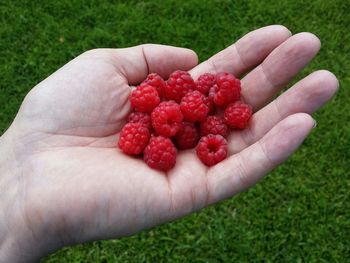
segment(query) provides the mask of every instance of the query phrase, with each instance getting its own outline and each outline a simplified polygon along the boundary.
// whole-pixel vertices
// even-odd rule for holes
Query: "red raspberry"
[[[195,125],[192,123],[187,122],[183,122],[180,129],[176,135],[175,139],[176,141],[176,145],[177,145],[179,149],[189,149],[195,147],[197,143],[199,138],[199,134],[197,129]]]
[[[209,134],[214,134],[214,135],[218,134],[224,137],[226,137],[228,133],[228,128],[226,124],[225,123],[223,118],[218,116],[208,116],[206,120],[207,121],[202,122],[200,126],[200,132],[201,136],[205,136]]]
[[[160,135],[167,137],[171,137],[175,135],[181,127],[181,123],[183,120],[183,115],[180,109],[180,107],[176,102],[172,101],[164,101],[155,108],[151,114],[152,125],[156,132]]]
[[[188,72],[177,70],[170,75],[168,80],[167,81],[167,85],[165,88],[165,94],[166,98],[170,100],[174,100],[178,103],[180,103],[181,99],[190,91],[194,90],[195,89],[195,85],[194,81]]]
[[[215,105],[209,98],[210,97],[205,97],[205,102],[207,106],[209,109],[208,115],[212,115],[215,114],[216,110]]]
[[[125,153],[131,155],[136,155],[141,154],[147,145],[149,141],[150,137],[150,133],[148,129],[143,124],[139,123],[128,123],[121,129],[118,145],[121,150]]]
[[[174,167],[176,163],[176,157],[177,151],[174,145],[170,139],[162,136],[157,136],[151,138],[149,143],[144,151],[144,160],[149,167],[160,170],[166,171]]]
[[[131,105],[136,111],[149,113],[160,103],[160,99],[157,91],[154,87],[144,84],[146,85],[139,86],[131,92],[130,99]]]
[[[139,123],[143,124],[150,130],[152,127],[151,122],[151,118],[149,114],[140,112],[132,112],[128,117],[128,123]]]
[[[208,103],[205,96],[201,93],[199,91],[195,90],[188,93],[182,98],[180,105],[181,110],[186,120],[192,122],[200,121],[204,121],[209,111]]]
[[[241,88],[240,80],[236,78],[231,74],[224,72],[216,74],[216,85],[215,85],[211,88],[210,89],[209,94],[209,98],[217,105],[221,107],[228,105],[228,104],[237,100],[240,98],[240,94]]]
[[[208,95],[209,91],[210,88],[216,84],[216,76],[210,73],[205,73],[200,76],[196,82],[196,90],[200,91],[202,94],[207,95]]]
[[[252,110],[251,106],[239,101],[236,102],[231,104],[225,109],[224,115],[224,119],[227,125],[232,128],[237,128],[242,129],[246,127],[252,115]]]
[[[210,166],[214,165],[226,158],[228,149],[226,139],[220,135],[216,135],[210,134],[209,135],[202,137],[199,142],[196,148],[196,153],[199,158],[205,165]]]
[[[142,85],[147,84],[155,88],[156,88],[157,91],[160,98],[163,98],[164,96],[164,90],[166,86],[166,83],[161,76],[160,76],[156,73],[152,73],[147,76],[147,78],[140,84]]]

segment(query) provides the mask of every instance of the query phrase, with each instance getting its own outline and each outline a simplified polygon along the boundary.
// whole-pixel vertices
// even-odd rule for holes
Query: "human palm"
[[[158,45],[146,45],[125,49],[109,49],[88,51],[69,63],[34,88],[27,96],[13,124],[4,136],[4,140],[12,141],[21,172],[21,194],[17,202],[21,203],[24,228],[30,230],[27,239],[37,242],[39,250],[53,250],[63,245],[93,240],[125,236],[155,225],[175,219],[231,196],[253,185],[264,175],[291,155],[311,130],[314,122],[309,115],[327,101],[336,91],[338,84],[336,78],[328,71],[318,71],[306,77],[276,99],[272,100],[276,93],[286,84],[309,62],[319,49],[319,41],[315,36],[305,33],[291,36],[288,30],[280,26],[269,26],[250,33],[236,43],[198,66],[196,54],[190,50]],[[251,70],[242,80],[242,98],[253,106],[255,112],[249,127],[245,130],[232,132],[229,137],[229,157],[214,167],[208,168],[199,161],[193,150],[179,151],[175,168],[166,173],[151,169],[140,159],[125,155],[116,147],[120,130],[130,110],[128,99],[132,84],[137,86],[150,72],[157,72],[165,78],[176,69],[189,70],[194,79],[204,72],[228,71],[239,77]]]

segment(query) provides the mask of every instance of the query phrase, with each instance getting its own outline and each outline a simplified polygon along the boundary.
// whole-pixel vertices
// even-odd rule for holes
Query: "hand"
[[[12,262],[20,262],[25,257],[33,260],[65,245],[100,239],[121,237],[183,216],[234,195],[252,185],[291,155],[302,142],[312,129],[315,123],[309,115],[331,98],[338,88],[338,81],[332,73],[323,70],[312,73],[275,99],[275,95],[313,58],[320,48],[320,41],[309,32],[293,35],[283,26],[269,26],[250,33],[231,46],[197,66],[197,55],[191,50],[159,45],[145,45],[122,49],[99,49],[86,52],[70,62],[31,90],[25,99],[12,125],[0,139],[0,210],[5,212],[0,218],[0,232],[5,234],[0,237],[0,256]],[[128,98],[131,85],[136,85],[152,72],[156,72],[165,78],[176,69],[189,70],[195,79],[203,72],[227,71],[239,77],[251,70],[242,80],[242,98],[253,106],[255,112],[249,127],[245,130],[232,132],[229,138],[229,157],[212,168],[208,168],[199,161],[193,150],[180,152],[174,169],[165,174],[151,169],[141,160],[124,155],[117,147],[118,134],[130,109]]]

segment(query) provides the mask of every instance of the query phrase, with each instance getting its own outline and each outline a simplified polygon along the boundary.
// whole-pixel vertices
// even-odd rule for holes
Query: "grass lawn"
[[[293,32],[309,31],[314,33],[323,41],[320,53],[307,69],[300,73],[295,81],[318,69],[328,69],[335,73],[340,81],[341,87],[336,97],[325,107],[314,115],[319,125],[294,156],[268,176],[255,187],[231,199],[175,222],[146,231],[134,236],[117,240],[96,242],[63,249],[43,259],[42,263],[61,262],[292,262],[350,262],[350,101],[350,0],[280,1],[241,0],[237,1],[220,0],[210,1],[197,0],[183,1],[107,1],[59,0],[20,1],[0,0],[0,134],[10,125],[26,93],[37,83],[83,51],[98,47],[123,47],[146,43],[159,43],[187,47],[196,51],[201,61],[222,49],[247,32],[269,24],[283,24]]]

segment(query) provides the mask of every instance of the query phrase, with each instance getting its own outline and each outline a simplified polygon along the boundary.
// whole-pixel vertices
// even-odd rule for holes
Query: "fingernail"
[[[314,122],[313,129],[316,128],[317,124],[317,122],[314,118]]]

